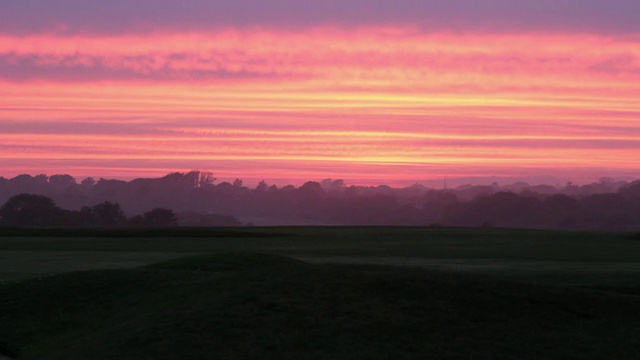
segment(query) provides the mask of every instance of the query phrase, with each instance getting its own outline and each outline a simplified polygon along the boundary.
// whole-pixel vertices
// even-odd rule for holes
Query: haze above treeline
[[[213,173],[200,171],[170,173],[162,178],[138,178],[130,181],[86,178],[79,181],[70,175],[21,175],[11,178],[0,177],[0,204],[19,194],[35,194],[50,197],[61,209],[76,210],[106,202],[117,203],[128,217],[159,208],[173,210],[179,219],[189,219],[179,224],[194,226],[220,225],[206,221],[221,215],[236,218],[228,224],[260,225],[367,225],[496,227],[574,230],[635,231],[640,229],[640,180],[626,181],[603,177],[592,184],[535,185],[519,182],[509,184],[465,185],[436,189],[418,184],[406,187],[348,185],[343,180],[327,179],[319,181],[309,181],[298,187],[291,185],[279,187],[262,181],[256,186],[246,187],[241,180],[218,182]]]

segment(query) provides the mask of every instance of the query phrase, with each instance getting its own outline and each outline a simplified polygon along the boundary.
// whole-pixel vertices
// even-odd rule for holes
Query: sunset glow
[[[210,170],[221,180],[245,179],[250,184],[263,179],[280,185],[327,178],[341,178],[352,184],[378,184],[403,185],[446,177],[521,177],[546,176],[585,182],[602,177],[639,177],[640,146],[640,30],[606,31],[602,28],[540,29],[525,26],[511,31],[474,27],[425,29],[411,19],[348,24],[328,21],[309,21],[309,25],[225,23],[215,27],[164,27],[159,17],[152,32],[128,25],[117,31],[77,27],[68,19],[58,21],[65,31],[54,28],[27,31],[21,22],[1,27],[0,44],[0,176],[14,176],[23,173],[68,173],[74,176],[125,178],[153,176],[193,169]]]

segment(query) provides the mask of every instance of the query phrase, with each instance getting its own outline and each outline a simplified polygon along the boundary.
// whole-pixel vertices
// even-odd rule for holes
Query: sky
[[[280,185],[332,178],[360,185],[388,184],[398,186],[452,179],[554,179],[558,181],[591,182],[603,177],[640,178],[640,2],[636,0],[339,0],[182,0],[0,0],[0,176],[68,173],[80,179],[87,176],[113,178],[159,177],[173,171],[208,170],[221,180],[243,179],[247,185],[263,180]]]

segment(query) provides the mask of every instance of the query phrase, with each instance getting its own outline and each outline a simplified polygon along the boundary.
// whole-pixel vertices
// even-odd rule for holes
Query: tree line
[[[69,175],[37,176],[21,175],[11,179],[0,178],[0,202],[22,192],[50,197],[63,211],[71,211],[74,215],[61,217],[73,224],[104,224],[96,213],[106,212],[115,203],[128,216],[126,224],[134,224],[146,221],[135,216],[156,208],[171,210],[175,213],[181,226],[234,226],[252,223],[256,225],[362,225],[502,227],[573,230],[640,231],[640,181],[621,181],[605,178],[591,184],[531,185],[525,183],[478,185],[467,185],[446,189],[434,189],[418,184],[402,188],[394,188],[387,186],[351,186],[340,180],[309,181],[298,187],[291,185],[279,187],[262,181],[255,187],[245,186],[242,180],[218,183],[211,173],[193,171],[185,173],[176,172],[160,178],[136,179],[129,181],[87,178],[79,182]],[[101,203],[105,210],[92,209]]]
[[[4,226],[27,227],[94,227],[105,228],[131,226],[140,227],[170,227],[179,225],[177,219],[173,211],[169,209],[157,208],[129,218],[124,213],[119,204],[107,201],[91,206],[84,206],[79,210],[69,210],[58,207],[52,199],[42,195],[30,194],[20,194],[12,197],[0,208],[0,224]]]

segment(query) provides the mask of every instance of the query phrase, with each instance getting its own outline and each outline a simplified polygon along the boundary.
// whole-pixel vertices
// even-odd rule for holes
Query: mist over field
[[[282,225],[358,225],[496,227],[542,229],[616,231],[634,231],[640,229],[640,181],[617,181],[608,177],[586,185],[532,185],[521,182],[511,184],[469,185],[435,189],[418,184],[402,188],[350,185],[341,180],[309,181],[298,187],[290,185],[280,187],[262,182],[254,187],[244,186],[242,180],[218,183],[211,172],[192,171],[187,173],[175,172],[160,178],[141,178],[129,181],[87,178],[79,181],[68,175],[21,175],[10,179],[0,178],[0,203],[7,203],[13,197],[20,194],[32,194],[41,195],[52,200],[56,209],[67,211],[104,211],[104,203],[116,210],[120,218],[110,222],[84,223],[80,220],[60,220],[56,223],[53,216],[41,215],[53,222],[37,223],[34,219],[12,224],[7,213],[9,205],[4,207],[4,225],[37,226],[80,226],[89,224],[107,226],[125,226],[125,216],[132,217],[159,209],[171,210],[177,218],[169,225],[195,226]],[[160,220],[149,220],[151,225],[163,225]]]

